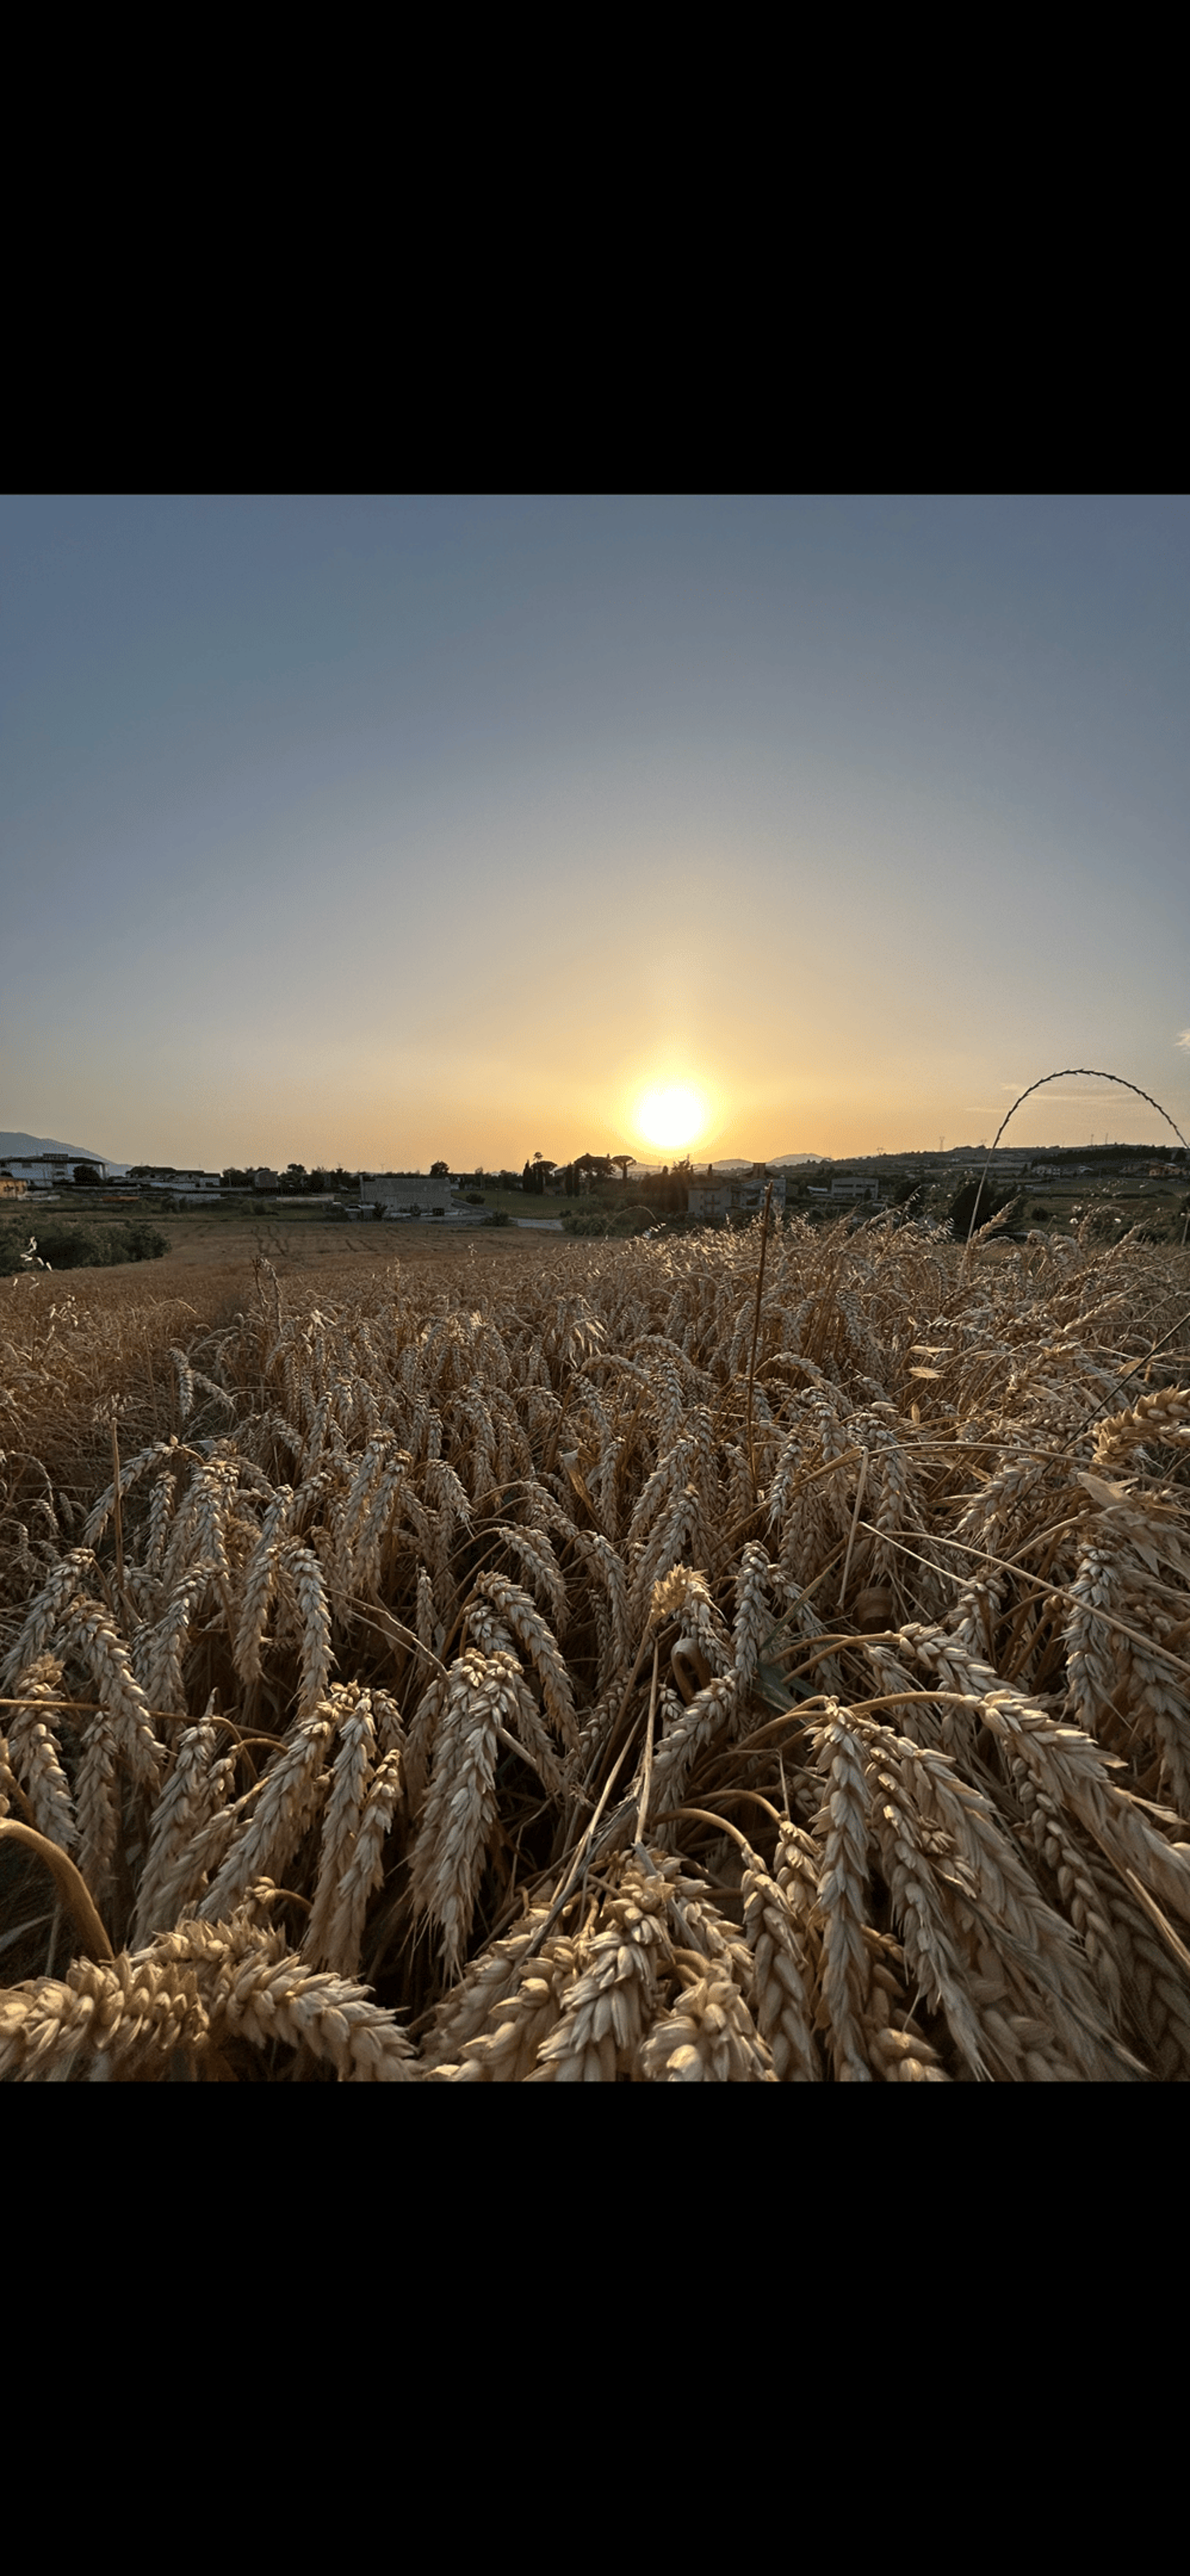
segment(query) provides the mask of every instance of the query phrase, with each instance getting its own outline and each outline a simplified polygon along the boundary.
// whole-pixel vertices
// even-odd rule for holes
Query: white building
[[[856,1175],[847,1175],[832,1180],[828,1186],[809,1185],[808,1195],[812,1198],[828,1199],[836,1203],[852,1203],[859,1200],[879,1201],[879,1184],[877,1180]]]
[[[104,1162],[92,1157],[59,1153],[30,1156],[11,1156],[6,1159],[6,1169],[17,1179],[22,1179],[31,1187],[73,1186],[75,1165],[85,1163],[102,1181],[107,1179],[110,1167]]]

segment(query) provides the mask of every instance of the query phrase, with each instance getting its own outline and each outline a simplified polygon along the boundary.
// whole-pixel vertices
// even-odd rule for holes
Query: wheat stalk
[[[207,2035],[166,2045],[190,1990],[121,1970],[110,2045],[78,2035],[100,1991],[70,1986],[46,2069],[57,2081],[241,2075],[252,2051],[271,2078],[317,2074],[318,2049],[260,2002],[236,2029],[216,2011],[220,1959],[323,2010],[315,1980],[369,1974],[414,2014],[419,2063],[438,2081],[689,2079],[782,2080],[1183,2080],[1190,2065],[1190,1531],[1183,1487],[1185,1298],[1175,1256],[1138,1246],[962,1274],[962,1255],[915,1230],[817,1234],[796,1222],[769,1237],[760,1281],[755,1236],[535,1250],[533,1271],[497,1253],[356,1274],[349,1300],[324,1279],[261,1300],[210,1335],[173,1300],[144,1326],[122,1300],[47,1342],[1,1317],[6,1461],[0,1461],[0,1642],[9,1702],[0,1797],[66,1867],[66,1840],[132,1948],[194,1980]],[[212,1438],[162,1437],[160,1358],[182,1385],[225,1417]],[[620,1942],[614,1908],[632,1905],[657,1931]],[[748,1808],[748,1848],[726,1819]]]

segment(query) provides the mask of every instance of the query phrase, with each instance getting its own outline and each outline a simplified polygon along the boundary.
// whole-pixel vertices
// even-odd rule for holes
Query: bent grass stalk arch
[[[1006,1127],[1017,1110],[1036,1090],[1057,1079],[1084,1076],[1108,1080],[1127,1088],[1157,1110],[1178,1138],[1184,1150],[1190,1155],[1190,1147],[1175,1122],[1155,1099],[1125,1078],[1095,1068],[1064,1068],[1040,1078],[1019,1095],[1001,1123],[988,1151],[972,1211],[965,1248],[965,1256],[969,1251],[977,1214],[981,1204],[983,1187],[993,1154]]]

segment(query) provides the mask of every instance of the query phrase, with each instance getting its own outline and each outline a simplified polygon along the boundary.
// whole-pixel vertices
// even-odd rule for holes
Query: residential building
[[[772,1207],[784,1209],[786,1201],[786,1174],[782,1171],[770,1178],[764,1165],[755,1165],[751,1171],[716,1176],[710,1173],[705,1180],[689,1185],[687,1195],[687,1213],[710,1224],[728,1216],[763,1212],[767,1189],[772,1186]]]

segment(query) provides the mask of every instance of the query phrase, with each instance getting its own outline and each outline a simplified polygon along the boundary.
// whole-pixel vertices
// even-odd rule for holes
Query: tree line
[[[574,1195],[585,1181],[598,1179],[611,1180],[617,1171],[622,1182],[626,1182],[629,1168],[636,1165],[636,1158],[630,1154],[620,1153],[603,1156],[585,1152],[563,1166],[538,1152],[523,1166],[522,1187],[527,1192],[542,1194],[550,1182],[556,1180],[567,1195]]]

